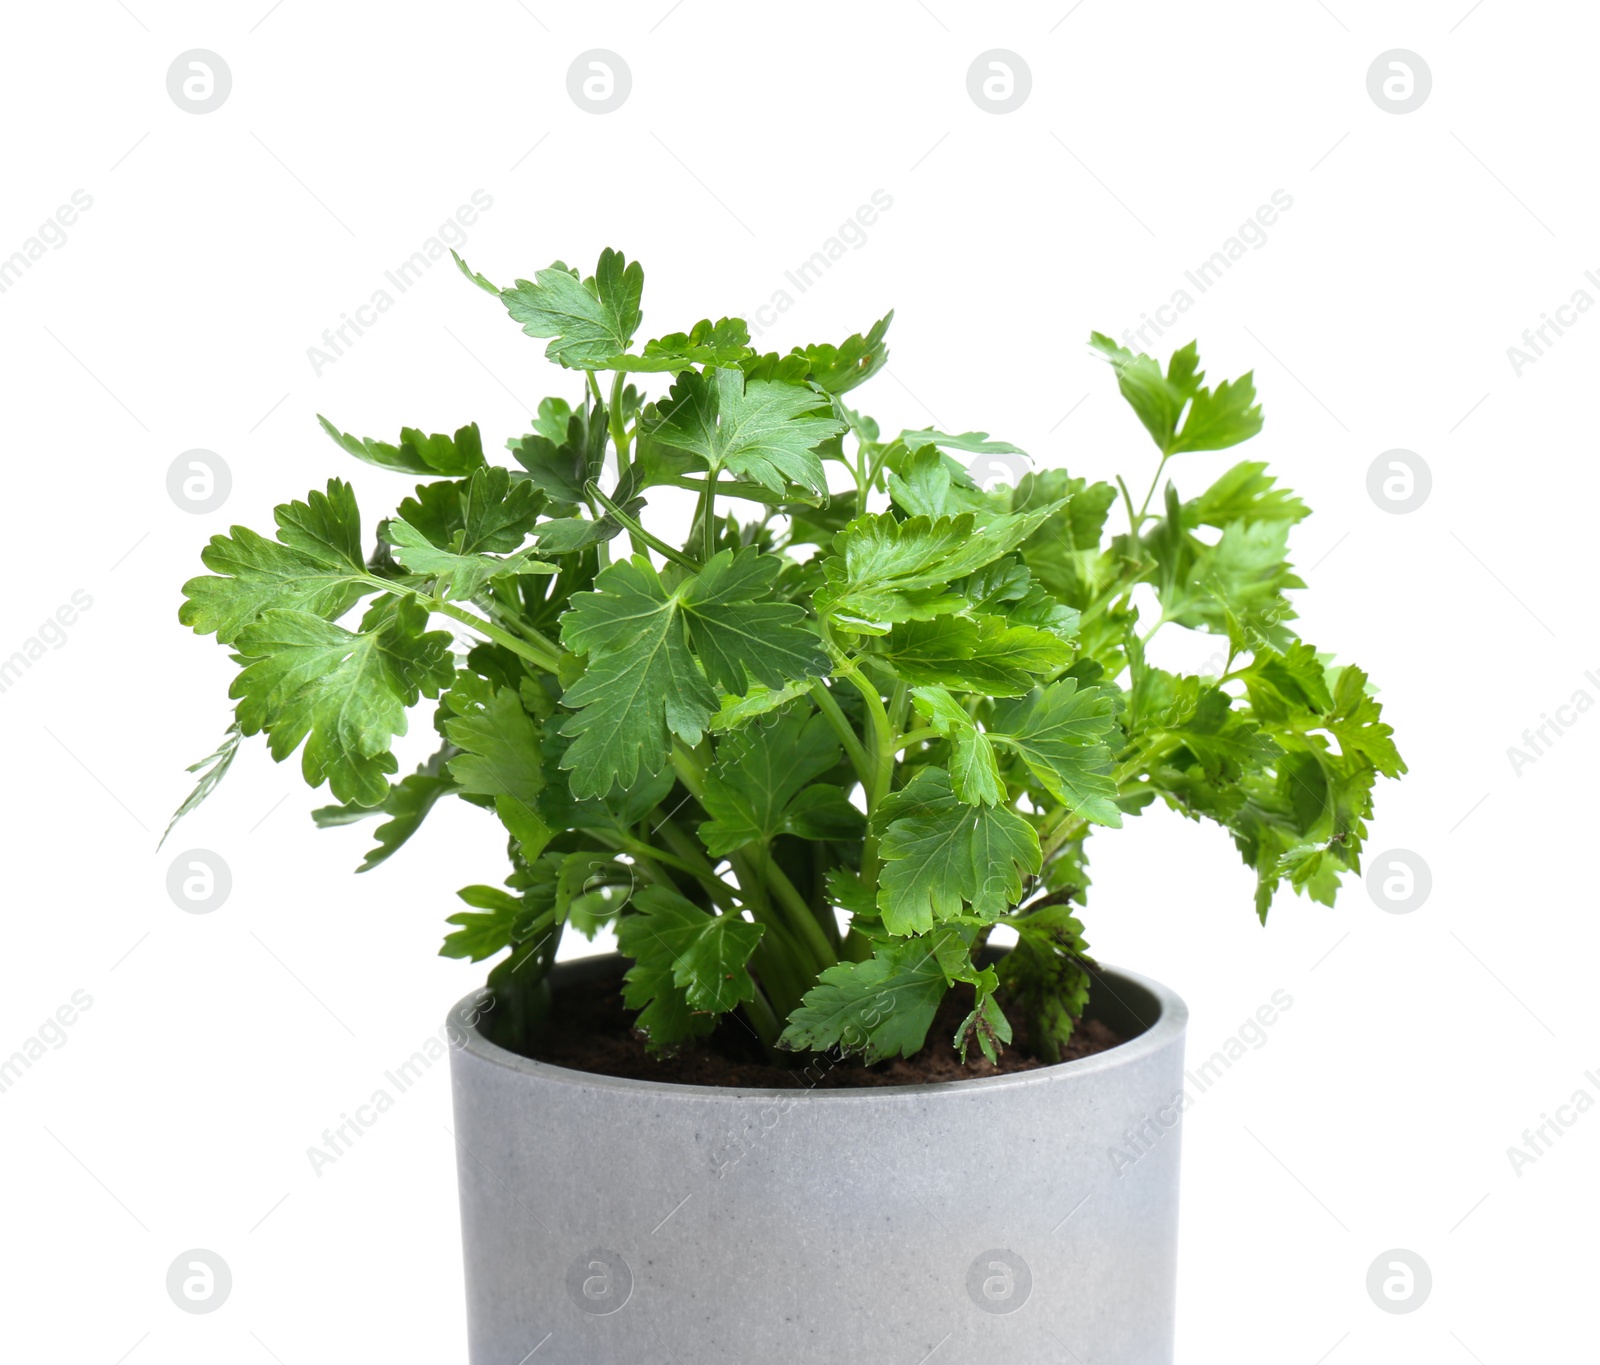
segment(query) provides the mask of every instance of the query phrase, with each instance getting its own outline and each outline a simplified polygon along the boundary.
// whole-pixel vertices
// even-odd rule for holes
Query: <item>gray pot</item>
[[[472,1365],[994,1365],[1164,1365],[1172,1359],[1185,1004],[1164,986],[1130,973],[1103,970],[1090,1011],[1133,1040],[1093,1057],[1021,1074],[932,1085],[869,1089],[803,1089],[748,1091],[647,1082],[587,1074],[524,1059],[457,1025],[453,1080]],[[558,966],[557,990],[621,970],[615,957]],[[452,1018],[470,1022],[478,999],[469,997]]]

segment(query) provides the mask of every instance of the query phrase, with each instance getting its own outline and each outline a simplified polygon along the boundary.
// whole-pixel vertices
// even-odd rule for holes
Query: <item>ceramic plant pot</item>
[[[741,1090],[658,1083],[587,1074],[526,1059],[496,1046],[476,1027],[461,1028],[452,1054],[471,1365],[981,1365],[1164,1365],[1172,1360],[1185,1005],[1172,991],[1134,974],[1103,969],[1090,1010],[1130,1040],[1096,1056],[1014,1075],[902,1088]],[[623,969],[614,956],[559,966],[552,981],[558,993]],[[472,998],[452,1017],[472,1019]]]

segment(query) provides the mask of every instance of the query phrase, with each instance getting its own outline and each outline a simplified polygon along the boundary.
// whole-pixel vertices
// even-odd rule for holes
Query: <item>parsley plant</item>
[[[210,793],[246,736],[258,734],[338,803],[315,812],[323,826],[382,815],[363,872],[389,859],[446,796],[478,806],[505,826],[511,869],[504,886],[467,886],[442,953],[485,961],[499,1006],[520,1028],[537,1025],[561,932],[614,925],[628,968],[624,997],[655,1050],[681,1047],[736,1009],[769,1049],[844,1050],[872,1061],[920,1049],[947,991],[971,1006],[954,1041],[995,1058],[1020,1020],[1037,1055],[1058,1059],[1092,985],[1079,910],[1087,898],[1087,838],[1156,802],[1226,828],[1256,879],[1255,910],[1263,920],[1280,883],[1331,904],[1342,872],[1357,871],[1376,778],[1406,771],[1360,668],[1337,665],[1294,634],[1288,533],[1309,509],[1248,460],[1187,501],[1162,476],[1173,456],[1237,446],[1262,428],[1251,375],[1207,388],[1193,343],[1159,363],[1092,336],[1159,455],[1148,494],[1050,469],[988,492],[957,457],[1021,454],[982,433],[884,432],[846,398],[885,365],[888,318],[841,343],[758,355],[741,320],[705,321],[637,347],[643,268],[608,249],[589,278],[559,262],[503,290],[457,261],[579,384],[541,403],[531,431],[508,441],[510,464],[490,462],[475,424],[438,436],[406,428],[396,444],[325,429],[350,456],[423,481],[382,521],[369,552],[352,490],[341,478],[277,508],[271,537],[237,526],[202,552],[209,574],[188,581],[179,620],[233,651],[235,722],[180,814]],[[1149,638],[1166,625],[1215,634],[1226,646],[1216,676],[1175,675],[1146,661]],[[423,698],[434,699],[435,754],[402,778],[390,746]],[[650,493],[689,489],[697,508],[686,544],[669,544],[645,525]],[[1014,928],[1018,946],[997,961],[983,950],[994,925]],[[482,641],[461,656],[443,626],[466,626]],[[1134,603],[1141,584],[1160,605],[1153,622]]]

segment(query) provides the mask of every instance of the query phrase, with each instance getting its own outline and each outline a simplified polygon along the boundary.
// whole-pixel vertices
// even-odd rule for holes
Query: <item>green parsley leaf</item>
[[[1021,701],[998,705],[991,730],[993,741],[1015,752],[1045,789],[1074,814],[1098,824],[1120,826],[1122,817],[1115,803],[1116,786],[1109,772],[1111,752],[1103,742],[1116,728],[1114,691],[1103,686],[1080,688],[1077,679],[1068,677],[1037,691]]]
[[[215,535],[202,553],[202,561],[219,576],[194,577],[182,586],[187,601],[179,608],[179,621],[199,634],[214,633],[220,642],[233,644],[242,630],[270,610],[302,612],[331,620],[343,615],[360,597],[371,591],[362,557],[359,514],[350,485],[332,478],[325,493],[312,491],[305,502],[293,502],[274,508],[278,539],[269,540],[243,526],[234,526],[229,536]]]
[[[865,820],[835,787],[808,785],[838,764],[842,754],[823,715],[790,711],[770,723],[752,725],[724,737],[716,747],[716,764],[708,771],[701,803],[711,819],[699,827],[700,836],[709,853],[718,858],[754,842],[766,842],[784,831],[806,837],[829,838],[837,828],[860,837]],[[841,803],[850,814],[839,811]]]
[[[694,365],[719,366],[736,366],[752,354],[747,325],[741,318],[723,318],[714,324],[708,319],[700,320],[687,334],[679,332],[646,342],[640,356],[614,355],[594,368],[639,373],[662,372],[678,373]]]
[[[447,744],[411,774],[391,786],[386,798],[376,806],[365,807],[352,803],[318,808],[311,813],[318,828],[341,826],[377,815],[388,816],[374,831],[376,843],[356,869],[358,873],[370,871],[388,859],[418,830],[428,814],[440,798],[457,790],[457,786],[445,770],[445,765],[454,750]]]
[[[992,742],[962,706],[943,687],[925,686],[911,689],[918,710],[928,719],[930,726],[950,742],[951,754],[948,768],[955,795],[968,804],[994,805],[1006,799],[1006,788],[1000,776],[998,760]]]
[[[327,780],[336,800],[374,806],[386,799],[396,762],[389,748],[392,737],[406,733],[406,710],[423,695],[433,697],[452,680],[448,632],[426,630],[427,612],[410,597],[380,600],[368,613],[358,634],[306,612],[272,608],[238,634],[237,646],[246,663],[230,689],[241,730],[247,735],[266,732],[274,759],[283,761],[305,741],[301,767],[307,784],[315,788]]]
[[[860,517],[850,522],[833,541],[834,554],[822,564],[827,583],[814,596],[818,611],[834,618],[841,627],[858,633],[883,634],[895,623],[944,615],[966,606],[965,600],[947,590],[950,585],[1016,549],[1056,508],[1046,507],[1021,515],[1002,515],[979,527],[971,513],[935,519],[919,516],[902,521],[888,513]]]
[[[657,1052],[710,1032],[717,1016],[754,997],[755,986],[745,966],[764,933],[762,926],[731,915],[713,915],[663,887],[650,886],[633,897],[630,912],[618,922],[619,949],[635,962],[625,976],[624,1000],[629,1008],[641,1010],[636,1023],[648,1034],[650,1048]]]
[[[537,814],[538,797],[545,783],[539,732],[515,691],[502,687],[484,703],[471,705],[465,712],[443,723],[446,736],[461,752],[449,760],[449,773],[462,792],[491,798],[502,821],[521,845],[524,858],[535,859],[554,833]]]
[[[1090,345],[1112,363],[1120,390],[1163,454],[1224,449],[1255,436],[1263,426],[1251,373],[1219,385],[1215,391],[1202,387],[1205,376],[1198,368],[1197,345],[1193,342],[1173,353],[1165,376],[1154,358],[1130,352],[1101,333],[1091,333]]]
[[[995,615],[972,618],[942,616],[926,621],[913,621],[895,625],[886,639],[882,656],[900,678],[915,685],[945,687],[999,697],[1025,694],[1043,677],[1051,676],[1070,662],[1074,651],[1057,633],[1027,625],[1014,625]]]
[[[796,348],[794,354],[806,357],[809,379],[825,392],[833,395],[842,394],[862,384],[879,372],[887,362],[889,351],[883,343],[894,315],[891,309],[886,315],[875,323],[865,336],[856,332],[837,348],[827,344],[813,344],[802,349]]]
[[[536,273],[534,282],[520,279],[499,294],[509,313],[531,337],[551,339],[545,353],[548,358],[570,368],[597,369],[609,358],[626,352],[642,317],[639,305],[643,287],[643,268],[637,261],[629,265],[621,254],[608,247],[601,255],[594,276],[580,281],[578,272],[559,262]]]
[[[949,985],[937,950],[930,939],[914,938],[876,948],[873,957],[863,962],[843,962],[825,969],[790,1017],[779,1045],[794,1051],[838,1050],[844,1053],[859,1053],[868,1065],[896,1055],[910,1056],[920,1049]]]
[[[396,558],[410,571],[435,577],[448,582],[447,598],[463,599],[475,596],[494,577],[534,574],[555,574],[559,566],[535,558],[532,548],[504,558],[484,554],[464,555],[437,549],[422,532],[396,517],[385,524],[385,540],[396,549]]]
[[[1092,980],[1088,968],[1092,965],[1081,923],[1065,904],[1054,904],[1004,921],[1018,932],[1018,942],[997,967],[1001,989],[1021,1005],[1031,1047],[1047,1062],[1058,1062],[1087,1004]]]
[[[792,484],[820,496],[827,493],[826,475],[814,447],[843,430],[844,424],[826,413],[825,404],[814,391],[801,385],[758,379],[747,380],[738,369],[718,368],[704,374],[687,370],[675,383],[669,397],[658,403],[648,431],[655,442],[695,454],[712,470],[725,469],[781,494]]]
[[[886,929],[895,936],[929,932],[937,920],[950,920],[969,912],[979,920],[991,923],[1021,899],[1023,877],[1040,871],[1040,848],[1034,828],[1016,812],[1004,807],[972,806],[958,798],[944,769],[921,768],[907,785],[883,799],[873,819],[882,832],[879,849],[885,864],[876,901]]]
[[[670,593],[648,560],[639,556],[611,565],[595,579],[595,591],[576,595],[562,622],[562,639],[569,649],[590,656],[585,674],[563,695],[563,704],[578,709],[562,729],[575,740],[562,759],[576,797],[603,796],[615,780],[631,787],[640,768],[658,773],[669,755],[671,735],[696,745],[720,706],[720,697],[706,678],[734,693],[743,693],[753,680],[778,688],[795,678],[825,676],[829,662],[804,626],[801,607],[771,599],[770,587],[780,568],[777,558],[750,547],[736,553],[724,550]]]
[[[539,886],[520,896],[496,887],[475,885],[461,889],[457,895],[476,911],[460,912],[447,918],[447,923],[458,926],[457,931],[447,936],[439,951],[441,956],[481,961],[508,948],[518,948],[542,930],[547,931],[555,918],[549,886]]]
[[[481,436],[475,422],[459,429],[453,435],[429,435],[412,428],[403,428],[399,445],[343,433],[319,413],[317,420],[332,439],[349,453],[368,463],[393,470],[425,475],[466,476],[485,465]]]

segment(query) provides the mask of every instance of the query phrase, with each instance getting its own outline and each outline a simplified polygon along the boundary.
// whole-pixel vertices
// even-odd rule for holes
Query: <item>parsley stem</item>
[[[802,958],[811,958],[809,969],[816,973],[838,960],[814,913],[787,876],[771,857],[765,844],[757,841],[727,855],[748,901],[758,894],[775,893],[775,903],[771,903],[772,919],[800,940],[798,946]],[[674,740],[672,758],[675,771],[692,796],[704,806],[706,766],[700,755],[680,740]]]
[[[1116,477],[1116,482],[1121,491],[1128,517],[1130,529],[1130,534],[1137,534],[1138,516],[1134,509],[1130,492],[1122,476],[1119,473]]]
[[[701,567],[693,560],[662,540],[645,530],[642,525],[602,491],[595,481],[591,480],[586,484],[585,493],[605,507],[609,515],[639,541],[654,549],[668,560],[694,573]]]
[[[798,890],[772,857],[768,848],[764,844],[759,846],[758,871],[775,892],[789,914],[789,922],[799,933],[822,967],[833,966],[837,959],[836,954],[812,908],[801,896]]]
[[[869,805],[874,810],[890,789],[894,759],[893,734],[884,705],[875,685],[857,669],[852,669],[848,675],[865,702],[873,738],[872,758],[873,762],[872,779],[867,790]]]
[[[855,731],[825,683],[822,679],[813,679],[810,688],[811,695],[835,732],[846,752],[864,788],[869,787],[872,779],[871,761]]]
[[[777,1042],[783,1028],[782,1022],[776,1014],[765,993],[760,986],[752,982],[753,998],[744,1003],[743,1010],[763,1047],[770,1055],[775,1051]]]
[[[538,644],[520,638],[478,615],[455,604],[411,589],[413,593],[430,611],[445,615],[471,627],[490,639],[547,672],[556,673],[559,668],[559,654],[551,643],[540,638],[542,643]],[[364,581],[386,593],[405,591],[401,585],[373,577]]]
[[[1136,536],[1147,515],[1147,511],[1160,480],[1161,475],[1170,456],[1170,452],[1164,452],[1140,509],[1132,529]]]
[[[862,880],[868,886],[875,885],[880,869],[878,838],[871,824],[871,817],[891,787],[895,760],[894,734],[875,684],[865,677],[852,662],[845,674],[860,693],[865,703],[872,735],[870,774],[865,783],[869,822],[863,846],[860,869]]]
[[[715,503],[719,466],[711,463],[701,492],[697,516],[701,531],[702,541],[701,564],[708,562],[715,555]]]
[[[676,855],[628,836],[613,836],[616,847],[638,859],[656,861],[693,877],[701,883],[710,899],[725,913],[738,915],[739,906],[731,888],[726,885],[703,858],[697,860],[688,856],[694,850],[690,847],[680,847],[675,840],[670,840],[679,851]]]
[[[617,456],[619,485],[625,481],[629,466],[629,440],[622,412],[622,397],[626,371],[618,371],[613,380],[610,403],[607,408],[608,423],[612,442]]]

